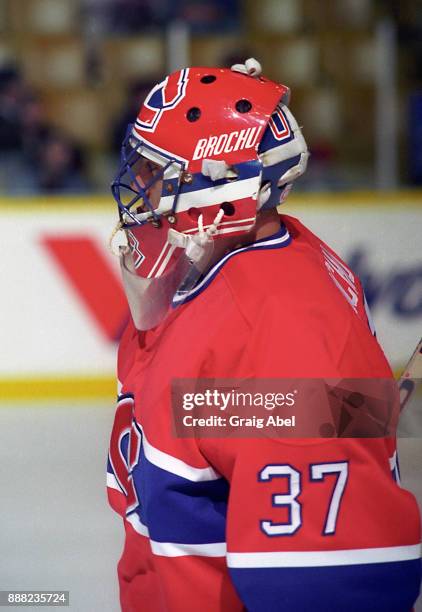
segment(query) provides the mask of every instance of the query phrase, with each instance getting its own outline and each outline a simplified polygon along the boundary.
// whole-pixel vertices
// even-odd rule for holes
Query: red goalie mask
[[[118,204],[122,228],[126,230],[132,259],[125,267],[139,278],[147,279],[148,291],[152,294],[153,279],[160,279],[161,290],[171,295],[189,275],[191,284],[196,279],[192,267],[200,274],[209,259],[213,241],[220,237],[248,232],[254,225],[258,208],[277,205],[291,182],[304,171],[308,154],[304,140],[293,117],[287,107],[290,89],[260,76],[260,65],[254,60],[248,60],[245,65],[229,69],[207,68],[188,68],[175,72],[153,88],[147,97],[123,144],[121,166],[112,186],[112,192]],[[172,272],[172,282],[163,283]]]

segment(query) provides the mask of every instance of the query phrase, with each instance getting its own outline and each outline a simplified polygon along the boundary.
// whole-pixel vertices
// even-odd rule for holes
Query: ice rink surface
[[[115,568],[123,543],[123,531],[121,521],[108,507],[105,491],[105,466],[109,434],[112,426],[114,407],[110,405],[91,404],[53,405],[48,406],[16,404],[12,407],[0,406],[0,488],[1,492],[0,563],[0,590],[70,590],[70,610],[77,612],[116,612],[120,611]],[[400,461],[403,485],[416,494],[422,507],[422,439],[400,439]],[[415,610],[422,612],[422,600]],[[19,606],[13,610],[29,609]]]
[[[122,548],[123,530],[119,517],[108,507],[105,490],[105,470],[108,441],[114,410],[113,406],[97,405],[53,406],[48,408],[31,405],[0,409],[0,489],[2,493],[0,539],[0,572],[1,590],[70,590],[70,610],[77,612],[116,612],[120,610],[115,569]]]

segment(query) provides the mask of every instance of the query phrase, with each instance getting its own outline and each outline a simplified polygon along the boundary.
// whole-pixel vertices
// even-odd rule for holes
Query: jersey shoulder
[[[319,375],[317,364],[322,367],[321,375],[372,376],[390,376],[391,372],[384,355],[370,328],[364,293],[359,279],[340,257],[326,244],[296,219],[286,216],[281,216],[291,236],[291,242],[284,248],[245,252],[231,260],[221,273],[231,292],[232,297],[255,333],[267,338],[267,344],[287,352],[282,362],[297,363],[297,369]],[[305,362],[310,366],[303,369]]]
[[[336,314],[348,319],[354,313],[366,322],[366,314],[363,307],[363,292],[359,279],[333,250],[296,219],[284,215],[282,219],[289,233],[290,239],[289,243],[278,248],[265,248],[258,250],[249,250],[234,257],[222,268],[221,275],[230,289],[232,296],[253,319],[264,303],[271,303],[279,315],[281,311],[285,317],[290,314],[296,318],[305,319],[323,311],[329,313],[331,317]]]

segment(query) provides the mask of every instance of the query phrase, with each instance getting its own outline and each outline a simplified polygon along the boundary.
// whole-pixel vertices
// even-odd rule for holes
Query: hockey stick
[[[408,402],[422,378],[422,337],[405,368],[398,382],[400,401],[400,410],[402,411]]]

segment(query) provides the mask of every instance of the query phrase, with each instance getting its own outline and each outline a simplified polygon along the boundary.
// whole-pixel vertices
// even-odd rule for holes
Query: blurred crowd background
[[[338,0],[326,2],[315,0],[109,0],[0,0],[0,195],[17,194],[107,192],[127,123],[133,120],[142,101],[151,86],[179,64],[228,66],[253,55],[262,62],[265,74],[290,86],[293,93],[291,107],[303,128],[313,158],[306,176],[298,183],[298,189],[311,190],[414,186],[422,184],[422,3],[418,0]]]

